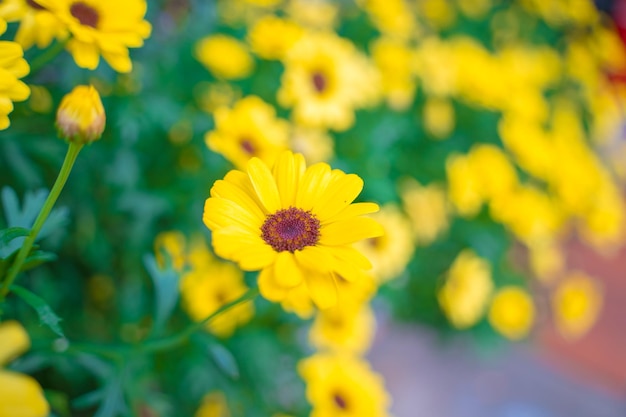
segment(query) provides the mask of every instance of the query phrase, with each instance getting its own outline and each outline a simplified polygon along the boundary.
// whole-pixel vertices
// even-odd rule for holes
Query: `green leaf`
[[[240,374],[238,366],[234,357],[232,353],[221,344],[214,342],[208,345],[208,351],[211,358],[220,370],[229,377],[234,380],[238,379]]]
[[[61,337],[65,338],[64,334],[59,324],[61,320],[46,302],[41,297],[22,287],[17,285],[11,285],[11,290],[24,301],[32,307],[37,313],[42,324],[46,325],[48,327],[56,334]]]
[[[144,256],[144,263],[153,281],[155,289],[155,329],[160,329],[165,323],[171,314],[175,306],[178,299],[179,293],[178,287],[179,283],[179,278],[178,274],[171,266],[164,270],[160,269],[153,255],[148,254]]]
[[[10,241],[18,237],[23,237],[27,236],[30,232],[30,230],[26,228],[20,227],[10,227],[6,229],[0,230],[0,246],[4,246],[8,245]]]
[[[25,260],[21,267],[20,271],[26,271],[46,262],[55,261],[57,258],[56,254],[48,252],[38,250],[31,253]]]

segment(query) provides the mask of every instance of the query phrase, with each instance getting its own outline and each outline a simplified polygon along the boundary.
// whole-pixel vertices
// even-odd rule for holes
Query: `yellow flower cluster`
[[[162,267],[169,265],[180,274],[180,282],[179,287],[183,307],[193,321],[202,321],[223,306],[241,297],[248,289],[243,280],[243,272],[234,265],[219,260],[214,257],[202,238],[195,238],[188,244],[181,232],[171,231],[159,234],[155,240],[155,250],[157,259]],[[254,314],[254,307],[252,302],[246,302],[235,306],[206,323],[207,330],[220,337],[230,337],[236,328],[248,322]]]
[[[30,69],[29,65],[23,57],[23,48],[17,43],[9,41],[0,41],[0,55],[2,58],[0,62],[0,130],[8,128],[10,124],[8,115],[13,109],[13,102],[26,100],[29,96],[30,92],[29,88],[21,79],[29,73]],[[0,14],[0,36],[6,31],[6,23]]]

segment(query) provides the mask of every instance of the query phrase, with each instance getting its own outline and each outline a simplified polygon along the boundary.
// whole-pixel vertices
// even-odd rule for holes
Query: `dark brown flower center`
[[[343,410],[346,410],[348,405],[344,397],[338,393],[334,393],[333,398],[333,400],[336,406]]]
[[[244,152],[253,157],[256,153],[256,147],[253,145],[251,140],[246,137],[242,138],[241,138],[239,142],[240,146]]]
[[[39,4],[34,0],[26,0],[26,2],[32,9],[37,10],[46,10],[44,7]]]
[[[93,28],[97,28],[98,22],[100,17],[97,10],[85,3],[81,2],[76,2],[71,5],[70,10],[71,15],[77,19],[78,19],[81,25],[88,26]]]
[[[268,216],[261,228],[262,236],[263,240],[278,252],[287,251],[293,252],[302,249],[307,246],[314,246],[318,242],[320,234],[320,222],[310,211],[306,211],[293,207],[280,210],[273,214]]]
[[[311,77],[311,81],[317,93],[322,93],[326,90],[328,82],[326,81],[328,81],[325,75],[319,71],[315,71],[312,75]]]

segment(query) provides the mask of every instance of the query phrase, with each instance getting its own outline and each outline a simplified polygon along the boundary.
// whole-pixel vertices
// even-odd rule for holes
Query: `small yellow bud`
[[[96,141],[100,138],[105,127],[106,118],[103,106],[98,91],[92,86],[78,85],[71,92],[64,96],[60,104],[57,113],[56,124],[60,136],[67,140],[78,143],[87,144]]]

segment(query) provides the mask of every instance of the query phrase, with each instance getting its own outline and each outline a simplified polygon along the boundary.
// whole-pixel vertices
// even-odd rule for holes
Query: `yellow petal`
[[[349,244],[365,239],[383,235],[384,231],[381,225],[373,219],[361,217],[362,218],[354,218],[339,222],[335,222],[331,224],[322,227],[321,230],[319,244],[324,245],[335,246]]]
[[[328,219],[321,221],[322,224],[329,224],[334,222],[341,221],[367,214],[375,213],[379,211],[379,207],[377,204],[369,202],[363,202],[350,205],[332,217]]]
[[[18,356],[30,348],[30,340],[28,335],[23,326],[19,322],[11,320],[0,324],[0,364],[4,364]]]
[[[352,174],[344,175],[332,182],[316,202],[312,210],[315,215],[322,221],[335,215],[352,203],[355,198],[359,195],[363,187],[363,181],[359,176]]]
[[[320,194],[324,191],[327,184],[330,179],[330,166],[325,163],[317,163],[308,168],[303,175],[299,185],[296,197],[296,207],[306,210],[311,210],[314,206]]]
[[[281,208],[281,204],[277,186],[269,169],[259,158],[253,157],[248,163],[247,168],[248,176],[256,193],[264,207],[266,208],[269,213],[274,213]]]
[[[209,229],[214,230],[232,225],[236,225],[245,229],[251,234],[260,235],[260,229],[263,223],[262,219],[230,200],[216,197],[211,197],[206,200],[203,215],[203,221]]]
[[[235,226],[230,226],[214,231],[212,237],[212,242],[215,253],[220,257],[231,260],[236,261],[243,270],[250,271],[259,270],[269,265],[274,262],[277,253],[259,237],[251,235],[244,230]]]
[[[318,308],[324,309],[335,306],[337,302],[337,287],[331,274],[327,273],[318,273],[312,272],[305,275],[305,281],[311,298]]]
[[[260,272],[258,280],[259,290],[261,295],[268,300],[276,302],[284,299],[287,295],[288,289],[277,284],[274,275],[273,268],[265,268]]]
[[[339,261],[348,263],[353,265],[361,269],[366,270],[373,268],[370,260],[359,251],[351,246],[338,246],[332,248],[332,252],[335,257],[339,259]]]
[[[48,415],[49,411],[49,406],[45,399],[42,389],[34,379],[26,375],[7,371],[0,371],[0,417],[44,417]]]
[[[306,269],[328,272],[333,271],[335,266],[335,261],[331,255],[324,249],[316,246],[308,246],[300,250],[296,251],[294,254],[297,261],[300,266]]]
[[[73,57],[76,63],[79,67],[94,70],[98,67],[99,61],[99,56],[97,48],[92,44],[80,42],[74,38],[67,43],[66,47]]]
[[[243,189],[229,181],[221,180],[216,181],[211,189],[210,194],[213,197],[218,197],[233,201],[249,212],[254,216],[262,223],[266,217],[265,215],[255,200]]]
[[[288,208],[295,205],[296,194],[301,177],[305,170],[305,164],[304,157],[300,154],[293,154],[289,151],[285,151],[279,155],[273,169],[273,175],[275,179],[280,196],[282,208]]]
[[[287,251],[278,253],[275,263],[275,279],[278,284],[284,287],[293,287],[301,283],[304,279],[302,271],[296,262],[293,254]]]

